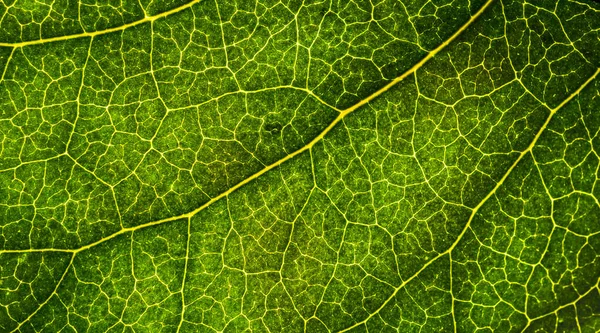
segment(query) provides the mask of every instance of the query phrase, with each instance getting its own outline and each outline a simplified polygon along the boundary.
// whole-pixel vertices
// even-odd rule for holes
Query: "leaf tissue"
[[[0,0],[0,332],[591,332],[600,332],[600,2],[585,0]]]

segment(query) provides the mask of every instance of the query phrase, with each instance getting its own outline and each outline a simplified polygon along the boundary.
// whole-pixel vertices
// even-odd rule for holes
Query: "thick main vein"
[[[124,30],[128,28],[159,19],[182,11],[191,7],[202,0],[193,0],[183,5],[155,15],[150,16],[146,16],[136,21],[115,27],[102,30],[93,31],[54,37],[20,42],[0,42],[0,47],[11,47],[16,48],[31,45],[43,44],[48,43],[85,37],[91,37]]]
[[[341,111],[335,119],[317,136],[307,144],[277,161],[267,166],[230,188],[226,191],[214,197],[196,209],[187,213],[130,227],[124,228],[117,232],[89,244],[76,249],[56,249],[48,248],[44,249],[4,250],[0,251],[0,253],[46,252],[80,252],[88,249],[121,235],[141,229],[177,220],[188,219],[218,201],[231,194],[240,188],[258,178],[269,171],[281,165],[287,161],[309,150],[316,144],[322,140],[334,127],[348,115],[381,95],[406,78],[410,76],[425,64],[454,40],[484,12],[491,4],[495,0],[488,0],[474,15],[449,38],[429,53],[417,63],[401,75],[390,82],[372,94],[350,107]]]
[[[466,224],[454,242],[448,249],[429,260],[416,272],[405,280],[399,286],[395,288],[394,292],[373,312],[365,319],[339,332],[345,332],[350,330],[365,323],[385,307],[395,296],[403,288],[434,262],[444,256],[450,254],[461,240],[469,228],[474,217],[482,206],[493,196],[524,157],[530,153],[556,112],[571,101],[575,97],[591,82],[600,74],[600,67],[595,73],[584,82],[581,86],[558,105],[558,106],[551,110],[548,117],[526,149],[522,151],[518,157],[504,174],[502,178],[498,181],[496,185],[479,203],[476,207],[474,207]]]

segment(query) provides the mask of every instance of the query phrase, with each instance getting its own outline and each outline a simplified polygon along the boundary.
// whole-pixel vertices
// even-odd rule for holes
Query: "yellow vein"
[[[478,210],[483,206],[488,199],[492,197],[523,158],[526,155],[531,151],[556,112],[569,102],[576,96],[592,81],[600,74],[600,68],[590,77],[575,91],[564,100],[555,108],[549,111],[550,113],[545,122],[538,131],[536,135],[529,145],[519,156],[504,174],[503,176],[492,190],[481,200],[477,206],[473,208],[472,212],[465,226],[457,238],[449,248],[428,261],[418,271],[408,278],[394,290],[390,297],[385,300],[380,307],[373,312],[365,319],[339,332],[348,331],[367,322],[371,318],[386,306],[395,296],[400,290],[434,262],[440,258],[450,253],[457,245],[465,234]]]
[[[184,322],[184,317],[186,308],[185,293],[185,285],[188,269],[190,255],[189,251],[190,247],[191,231],[191,219],[187,219],[187,235],[186,248],[185,261],[182,281],[181,292],[182,307],[180,320],[178,325],[176,333],[179,333]]]
[[[182,11],[191,7],[202,0],[192,0],[186,4],[152,16],[146,16],[138,20],[119,26],[102,30],[67,35],[35,40],[11,43],[12,42],[0,42],[0,47],[11,47],[16,48],[31,45],[35,45],[80,38],[85,37],[91,37],[110,33],[124,30],[144,23],[151,22],[156,20]]]
[[[534,318],[528,319],[528,323],[522,331],[526,331],[531,325],[534,322],[541,319],[553,314],[557,314],[561,310],[568,307],[575,305],[584,298],[586,297],[596,289],[596,290],[600,291],[600,277],[593,286],[588,290],[582,294],[580,294],[577,298],[570,302],[559,306],[553,311],[541,315]]]
[[[27,322],[45,306],[51,299],[54,295],[58,295],[57,293],[60,285],[61,285],[73,263],[76,254],[72,254],[69,262],[66,267],[66,268],[52,292],[45,301],[40,304],[27,318],[19,323],[19,325],[11,332],[15,332],[19,331],[23,324]]]
[[[121,229],[121,230],[78,249],[68,250],[59,250],[63,252],[80,252],[88,249],[106,241],[127,233],[140,229],[178,220],[190,218],[222,198],[226,197],[240,188],[287,161],[297,156],[310,149],[317,143],[323,139],[337,124],[349,114],[368,103],[374,99],[387,91],[402,80],[411,75],[454,40],[484,12],[494,0],[488,0],[465,24],[448,39],[433,50],[416,64],[401,75],[374,93],[345,110],[341,111],[339,115],[316,137],[306,145],[291,153],[279,160],[267,166],[249,177],[238,183],[226,191],[211,199],[193,211],[184,214],[131,227]],[[23,252],[37,252],[41,250],[30,249],[32,250],[6,250],[0,251],[0,253]]]

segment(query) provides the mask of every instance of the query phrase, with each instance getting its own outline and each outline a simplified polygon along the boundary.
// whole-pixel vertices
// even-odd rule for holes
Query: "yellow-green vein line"
[[[504,174],[493,189],[482,199],[476,207],[474,207],[466,224],[461,232],[450,247],[425,263],[418,271],[405,280],[394,291],[382,304],[382,305],[373,312],[365,319],[339,332],[345,332],[357,327],[365,323],[385,307],[395,296],[399,291],[435,261],[448,254],[454,249],[468,230],[473,219],[478,211],[496,192],[523,158],[526,155],[531,151],[556,112],[569,102],[576,96],[592,81],[600,74],[600,68],[590,77],[575,91],[559,104],[556,108],[552,109],[544,124],[540,128],[528,147],[524,150]]]
[[[146,16],[138,20],[122,25],[102,30],[92,31],[48,38],[19,42],[0,42],[0,47],[13,47],[17,48],[32,45],[44,44],[54,42],[80,38],[85,37],[92,37],[119,31],[145,23],[154,21],[161,18],[180,12],[191,7],[202,0],[193,0],[183,5],[155,15],[150,16]]]

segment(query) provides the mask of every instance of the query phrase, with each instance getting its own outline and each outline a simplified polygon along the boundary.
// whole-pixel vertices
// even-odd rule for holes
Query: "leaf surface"
[[[0,331],[13,332],[514,332],[595,332],[600,330],[600,77],[600,5],[592,1],[458,0],[370,1],[48,0],[0,0]]]

